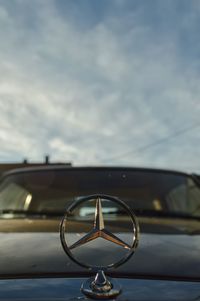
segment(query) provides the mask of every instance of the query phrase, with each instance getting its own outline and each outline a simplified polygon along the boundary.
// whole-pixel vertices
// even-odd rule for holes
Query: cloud
[[[80,1],[40,1],[28,2],[24,0],[9,2],[0,1],[0,36],[1,40],[0,53],[0,155],[1,161],[16,160],[27,157],[33,160],[40,160],[43,154],[49,153],[53,160],[72,161],[76,164],[112,164],[164,166],[199,170],[198,157],[199,132],[198,128],[141,152],[136,150],[199,122],[200,103],[199,98],[200,92],[198,63],[199,59],[197,33],[199,32],[197,2],[193,1],[189,4],[185,1],[168,1],[164,4],[156,1],[150,7],[148,2],[117,1],[103,2],[100,6],[97,2],[85,1],[84,9],[80,10]],[[182,157],[181,163],[176,161]]]

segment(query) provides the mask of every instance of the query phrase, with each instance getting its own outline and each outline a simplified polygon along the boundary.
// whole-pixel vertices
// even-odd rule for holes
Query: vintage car
[[[175,171],[138,168],[90,167],[56,167],[27,168],[10,171],[2,177],[0,184],[0,279],[0,300],[78,300],[90,298],[95,299],[141,300],[200,300],[200,186],[198,176]]]

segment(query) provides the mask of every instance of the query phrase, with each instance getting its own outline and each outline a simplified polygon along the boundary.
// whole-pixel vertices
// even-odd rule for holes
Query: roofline
[[[68,165],[56,165],[50,166],[52,165],[45,165],[47,166],[27,167],[14,169],[3,173],[2,178],[6,177],[6,176],[29,172],[37,172],[46,170],[50,171],[57,170],[91,170],[95,171],[102,170],[109,170],[118,171],[122,170],[125,171],[125,170],[130,171],[138,171],[151,172],[155,172],[170,173],[178,175],[183,175],[188,176],[193,174],[191,173],[181,171],[166,169],[159,168],[143,167],[136,167],[116,166],[76,166],[76,167]]]

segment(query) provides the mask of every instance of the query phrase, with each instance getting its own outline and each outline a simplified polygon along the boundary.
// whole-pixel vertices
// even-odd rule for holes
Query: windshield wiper
[[[23,217],[39,217],[37,218],[59,217],[64,215],[65,210],[61,211],[50,211],[46,210],[40,211],[25,210],[21,209],[22,210],[10,209],[3,209],[1,210],[0,211],[0,217],[3,217],[7,215],[11,215],[11,217],[16,217],[14,216]],[[200,216],[197,216],[181,212],[163,211],[153,210],[133,209],[134,212],[137,217],[145,217],[172,218],[183,219],[192,220],[200,220]],[[103,213],[104,216],[113,215],[124,216],[128,213],[124,210],[117,210],[115,211],[112,210],[104,212]],[[93,215],[93,213],[89,213],[84,216],[88,216]],[[73,215],[72,213],[72,217],[77,217]]]
[[[168,211],[170,212],[165,211],[153,210],[133,209],[134,212],[137,217],[150,217],[169,218],[176,218],[192,220],[200,220],[200,216],[197,216],[181,212],[176,212]],[[108,211],[102,214],[107,215],[125,215],[127,214],[125,210],[118,210],[114,211]]]
[[[151,210],[135,210],[136,214],[137,215],[142,216],[153,217],[170,218],[190,219],[195,219],[200,220],[200,216],[195,216],[190,214],[177,211],[175,212],[171,211],[167,211]]]
[[[3,216],[7,214],[15,215],[32,216],[37,217],[35,216],[41,217],[41,216],[45,217],[52,216],[62,216],[64,213],[64,211],[38,211],[26,210],[20,209],[22,210],[10,209],[2,209],[4,210],[0,210],[0,216]]]

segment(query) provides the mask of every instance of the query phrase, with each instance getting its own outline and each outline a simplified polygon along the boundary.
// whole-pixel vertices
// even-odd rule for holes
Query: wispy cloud
[[[200,142],[200,127],[158,144],[156,142],[176,132],[199,122],[200,104],[200,77],[199,70],[200,54],[199,29],[200,9],[197,1],[151,1],[151,5],[146,1],[101,1],[85,1],[83,5],[82,1],[32,1],[18,0],[10,2],[0,1],[0,37],[2,42],[0,48],[0,161],[17,160],[26,157],[38,161],[44,154],[49,153],[53,160],[70,160],[77,164],[106,164],[145,165],[181,168],[200,170],[199,156]],[[143,151],[139,149],[155,142],[155,145]]]

